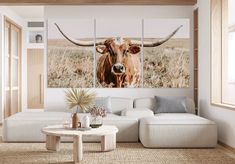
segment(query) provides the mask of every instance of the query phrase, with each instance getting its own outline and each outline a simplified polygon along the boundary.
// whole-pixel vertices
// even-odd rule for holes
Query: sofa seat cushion
[[[61,112],[21,112],[17,113],[5,119],[5,121],[9,120],[16,121],[31,121],[29,120],[38,121],[47,120],[62,121],[66,119],[69,119],[71,117],[71,113]]]
[[[147,117],[140,119],[139,134],[140,140],[145,147],[152,147],[150,148],[158,147],[156,148],[163,147],[215,147],[217,144],[217,128],[215,123],[209,120],[192,114],[186,113],[173,113],[169,114],[163,113],[165,114],[157,114],[153,117]]]
[[[45,141],[45,135],[41,131],[42,128],[51,125],[56,125],[61,124],[66,120],[71,119],[71,113],[61,112],[20,112],[9,117],[4,120],[3,127],[3,140],[7,142],[40,142]],[[117,134],[117,141],[122,142],[138,142],[138,129],[139,131],[138,123],[138,119],[136,118],[119,116],[119,115],[108,113],[106,117],[103,118],[103,125],[112,125],[116,126],[119,130]],[[84,141],[98,141],[101,139],[98,137],[88,137],[90,136],[84,138]],[[82,120],[83,115],[88,115],[88,113],[79,113],[79,118]],[[71,138],[65,137],[67,138],[62,138],[62,141],[71,141]]]
[[[159,113],[161,114],[157,114],[153,115],[156,116],[149,119],[143,119],[143,123],[145,122],[147,124],[164,124],[171,125],[184,124],[191,125],[200,124],[204,124],[208,125],[210,124],[214,125],[215,123],[209,120],[198,116],[193,114],[187,113]]]

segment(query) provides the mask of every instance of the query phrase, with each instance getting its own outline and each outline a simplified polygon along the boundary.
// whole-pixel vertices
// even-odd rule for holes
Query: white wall
[[[4,16],[6,16],[12,20],[17,24],[22,27],[22,71],[22,82],[23,80],[22,87],[22,108],[23,110],[26,109],[27,105],[27,59],[25,46],[26,36],[26,21],[13,12],[13,11],[6,7],[2,6],[0,6],[0,50],[0,123],[2,122],[3,112],[4,107],[3,106],[4,90],[3,92],[4,80],[4,36]]]
[[[228,19],[229,25],[230,26],[235,25],[235,11],[234,13],[235,9],[235,1],[233,0],[228,0],[228,9],[229,15],[228,13],[229,17],[229,21]]]
[[[214,106],[210,104],[210,48],[210,0],[198,0],[199,14],[199,100],[200,114],[204,117],[208,118],[216,122],[217,123],[218,129],[219,140],[224,143],[235,148],[235,111],[219,107]]]
[[[189,6],[76,6],[46,6],[44,11],[45,19],[52,18],[63,18],[67,19],[71,18],[95,19],[93,18],[102,19],[113,19],[115,22],[115,19],[134,19],[157,18],[188,18],[192,21],[192,11],[193,7]],[[100,96],[104,96],[129,97],[133,97],[131,98],[140,97],[147,97],[157,95],[185,95],[189,97],[193,97],[192,86],[192,82],[193,72],[192,61],[190,59],[191,68],[190,66],[191,75],[190,88],[178,89],[131,89],[118,89],[114,88],[112,89],[94,89]],[[64,96],[63,89],[54,89],[45,87],[45,109],[54,108],[66,108],[64,101]],[[189,33],[192,37],[192,28]],[[192,59],[192,52],[190,52],[190,58]],[[47,84],[47,80],[45,77],[45,84]],[[46,68],[46,61],[45,66]]]

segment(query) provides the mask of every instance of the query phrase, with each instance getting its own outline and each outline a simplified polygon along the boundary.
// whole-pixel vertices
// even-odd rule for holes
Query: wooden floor
[[[217,147],[221,148],[224,152],[225,153],[234,158],[235,158],[235,149],[224,144],[219,143]]]

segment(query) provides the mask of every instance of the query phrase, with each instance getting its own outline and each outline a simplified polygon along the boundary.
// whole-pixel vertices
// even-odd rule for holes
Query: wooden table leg
[[[116,134],[108,134],[110,135],[105,135],[101,137],[101,151],[110,151],[116,149]]]
[[[74,136],[73,141],[74,139],[73,144],[73,158],[75,163],[80,162],[82,160],[83,156],[83,146],[82,139],[82,135],[78,136]]]
[[[59,150],[60,138],[61,137],[57,136],[46,135],[46,146],[47,150],[54,151],[58,151]]]

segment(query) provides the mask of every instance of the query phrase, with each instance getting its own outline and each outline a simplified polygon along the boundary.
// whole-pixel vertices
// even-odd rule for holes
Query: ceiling
[[[38,19],[38,18],[40,19],[44,17],[44,6],[8,6],[8,8],[9,8],[13,11],[18,15],[23,18],[30,19]]]
[[[13,4],[22,5],[26,5],[24,4],[31,5],[195,5],[197,2],[197,0],[1,0],[0,3],[0,4],[15,5]]]
[[[17,14],[23,18],[31,19],[42,18],[44,17],[44,6],[42,5],[70,5],[74,4],[81,5],[195,5],[197,1],[198,0],[56,0],[56,4],[54,0],[0,0],[0,5],[2,4],[7,5],[11,9]]]

